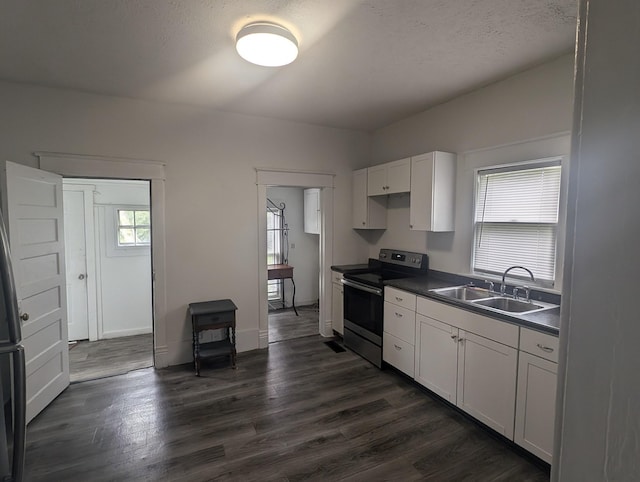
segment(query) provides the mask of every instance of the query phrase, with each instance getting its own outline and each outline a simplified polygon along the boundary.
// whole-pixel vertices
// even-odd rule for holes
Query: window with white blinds
[[[475,202],[473,270],[491,274],[502,274],[509,266],[520,265],[529,268],[534,274],[538,281],[554,282],[555,276],[556,251],[561,173],[560,161],[528,164],[520,166],[482,170],[478,171]]]

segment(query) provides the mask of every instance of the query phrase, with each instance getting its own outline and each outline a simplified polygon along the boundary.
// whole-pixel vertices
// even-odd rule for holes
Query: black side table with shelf
[[[193,303],[189,304],[189,310],[192,320],[193,352],[196,375],[200,377],[200,364],[201,360],[225,355],[229,355],[231,359],[231,365],[235,369],[236,365],[235,328],[237,306],[229,299]],[[200,333],[207,330],[219,330],[224,329],[226,337],[219,341],[200,343],[199,338]]]

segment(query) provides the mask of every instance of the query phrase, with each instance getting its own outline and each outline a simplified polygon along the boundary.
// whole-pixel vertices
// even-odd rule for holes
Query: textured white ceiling
[[[159,0],[0,0],[0,79],[128,97],[194,105],[331,126],[370,130],[379,128],[438,103],[573,50],[577,9],[576,0]],[[299,39],[300,55],[293,65],[272,69],[251,65],[235,54],[234,36],[243,25],[256,20],[272,20],[289,28]]]

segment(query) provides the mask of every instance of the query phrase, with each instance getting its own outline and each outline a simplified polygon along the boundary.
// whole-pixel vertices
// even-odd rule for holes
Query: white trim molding
[[[156,161],[142,160],[62,153],[46,152],[34,152],[39,159],[39,168],[45,170],[56,173],[66,177],[76,177],[118,179],[151,180],[152,249],[153,291],[154,363],[155,367],[159,368],[168,366],[169,360],[166,319],[166,251],[165,228],[165,163]]]
[[[311,187],[320,188],[320,203],[321,209],[319,259],[319,321],[318,330],[321,335],[327,337],[333,336],[331,321],[331,302],[332,284],[330,267],[333,259],[333,212],[334,180],[335,174],[289,170],[256,168],[256,182],[258,191],[258,264],[259,320],[259,348],[268,348],[268,342],[267,264],[266,213],[267,186],[304,187]]]

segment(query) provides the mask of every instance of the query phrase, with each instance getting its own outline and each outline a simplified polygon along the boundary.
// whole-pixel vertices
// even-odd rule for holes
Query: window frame
[[[108,257],[129,256],[138,256],[143,254],[150,253],[153,242],[153,236],[151,228],[153,224],[153,217],[150,205],[112,205],[107,207],[107,211],[105,212],[107,229],[106,236],[106,253]],[[149,211],[150,219],[149,229],[151,237],[149,245],[119,245],[119,230],[120,226],[119,219],[119,211],[123,210],[134,211]],[[111,208],[111,222],[108,222],[108,208]]]
[[[144,209],[119,207],[115,209],[116,215],[116,243],[118,248],[126,248],[151,247],[151,213],[149,208]],[[134,244],[121,244],[119,234],[122,229],[133,229],[134,233]],[[121,225],[120,212],[127,212],[125,211],[133,212],[134,222],[133,220],[133,225]],[[149,229],[149,243],[137,243],[137,229]],[[142,224],[138,225],[135,218],[137,212],[147,212],[149,215],[149,224]]]
[[[544,280],[538,279],[534,282],[521,270],[515,270],[509,273],[509,278],[521,279],[529,285],[555,292],[559,292],[562,280],[563,253],[566,224],[566,156],[556,156],[477,167],[473,171],[473,186],[471,220],[470,272],[476,276],[495,281],[501,281],[502,274],[475,269],[476,259],[476,233],[477,227],[480,223],[476,223],[476,214],[478,191],[479,186],[478,179],[480,173],[488,171],[505,172],[518,171],[552,166],[556,165],[560,167],[560,176],[558,210],[556,226],[554,254],[554,280]],[[521,223],[511,223],[516,225]]]

